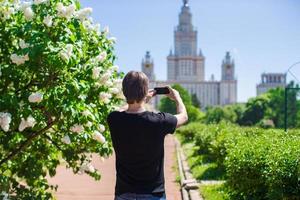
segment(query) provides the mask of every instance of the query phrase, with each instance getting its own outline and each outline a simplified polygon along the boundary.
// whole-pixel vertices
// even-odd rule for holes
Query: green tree
[[[51,190],[57,187],[49,185],[46,176],[54,176],[58,165],[63,161],[67,163],[67,167],[72,169],[74,173],[86,173],[98,180],[101,174],[90,164],[92,152],[102,156],[109,156],[112,152],[112,146],[106,122],[106,117],[121,100],[120,79],[123,74],[117,73],[117,66],[112,65],[115,59],[113,51],[114,38],[108,38],[108,28],[101,30],[88,16],[92,13],[90,8],[81,9],[78,1],[70,0],[35,0],[31,3],[5,0],[0,3],[0,104],[0,191],[18,199],[49,199],[53,198]]]
[[[171,86],[179,92],[184,104],[185,104],[187,111],[189,119],[189,121],[196,121],[202,119],[204,115],[200,110],[200,109],[192,105],[192,99],[187,90],[186,90],[181,86],[179,84],[175,84]],[[167,97],[163,97],[160,101],[159,106],[159,110],[163,112],[167,112],[172,114],[176,114],[176,106],[175,102]]]
[[[196,94],[192,94],[192,96],[191,97],[193,106],[198,107],[196,108],[201,108],[201,104],[199,100],[198,99]]]
[[[269,105],[271,109],[271,111],[268,117],[270,119],[272,119],[276,127],[284,128],[284,124],[285,102],[285,89],[283,88],[276,88],[271,90],[267,93],[270,99],[270,103]],[[299,88],[299,90],[288,90],[287,97],[288,102],[287,103],[287,118],[288,126],[291,127],[295,127],[299,124],[298,120],[299,107],[297,100],[297,96],[299,93],[300,89],[298,85],[294,84],[294,82],[290,82],[287,87],[292,88]]]
[[[270,99],[268,95],[266,94],[264,94],[257,97],[253,98],[252,98],[246,103],[246,107],[245,111],[241,120],[241,124],[244,125],[254,125],[261,121],[266,116],[271,112],[269,105],[270,105]]]
[[[222,107],[221,106],[209,107],[206,109],[205,120],[206,123],[218,123],[222,121],[236,122],[237,118],[237,116],[232,106],[230,105]]]

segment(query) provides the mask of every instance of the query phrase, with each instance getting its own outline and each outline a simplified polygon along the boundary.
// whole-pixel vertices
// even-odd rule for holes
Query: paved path
[[[73,175],[72,171],[62,166],[58,168],[56,176],[49,181],[53,184],[58,184],[59,186],[56,196],[58,200],[114,200],[115,173],[115,160],[114,156],[112,156],[103,162],[98,158],[95,157],[93,161],[95,168],[99,169],[102,176],[101,181],[95,181],[90,177],[86,175]],[[176,176],[173,167],[176,163],[175,148],[175,143],[174,139],[172,135],[168,135],[165,140],[165,178],[166,186],[167,200],[181,200],[180,190],[179,186],[175,181]]]

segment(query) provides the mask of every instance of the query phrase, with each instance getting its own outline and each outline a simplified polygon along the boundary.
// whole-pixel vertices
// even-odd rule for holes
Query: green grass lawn
[[[205,185],[200,186],[200,192],[205,200],[229,200],[229,199],[226,194],[226,192],[223,184],[218,184],[214,185]]]
[[[203,156],[197,154],[198,150],[193,143],[194,142],[188,142],[190,143],[186,143],[182,144],[182,147],[187,158],[188,163],[191,169],[193,176],[198,180],[224,180],[224,172],[223,170],[218,168],[216,164],[217,163],[209,162],[204,162]]]
[[[198,153],[198,149],[194,144],[193,142],[189,142],[183,143],[181,142],[182,147],[187,159],[187,161],[191,169],[193,176],[198,180],[224,180],[224,172],[223,170],[218,168],[217,164],[213,162],[207,162],[203,157],[203,155],[199,155]],[[201,185],[199,190],[201,194],[205,200],[229,200],[229,198],[227,197],[225,189],[224,184],[217,184],[213,185]],[[180,137],[181,136],[178,136],[179,140],[182,141]]]

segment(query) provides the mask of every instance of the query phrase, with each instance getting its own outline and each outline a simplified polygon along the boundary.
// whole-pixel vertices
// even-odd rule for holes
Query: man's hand
[[[154,89],[150,89],[148,92],[148,94],[146,96],[145,102],[148,103],[152,97],[154,97],[156,95],[156,91]]]
[[[170,87],[172,86],[167,86],[167,87],[169,90],[170,91],[168,95],[167,93],[166,96],[175,101],[177,101],[181,99],[180,95],[178,91],[172,88]]]
[[[170,92],[168,92],[170,93],[165,95],[169,97],[169,98],[175,101],[176,103],[177,114],[175,115],[174,115],[177,119],[177,127],[179,127],[188,121],[188,117],[186,109],[184,104],[182,100],[178,91],[174,89],[169,86],[167,86]]]

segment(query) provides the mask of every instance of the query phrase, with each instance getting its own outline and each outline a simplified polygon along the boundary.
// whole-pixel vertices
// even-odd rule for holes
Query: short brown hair
[[[138,103],[142,101],[146,96],[148,94],[149,80],[147,76],[142,72],[135,71],[131,71],[127,73],[123,80],[122,85],[124,95],[128,104],[132,104],[136,101]]]

